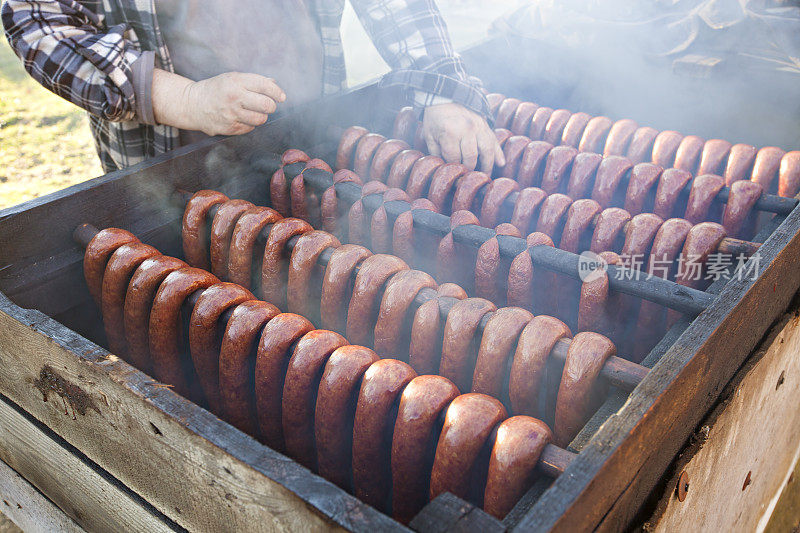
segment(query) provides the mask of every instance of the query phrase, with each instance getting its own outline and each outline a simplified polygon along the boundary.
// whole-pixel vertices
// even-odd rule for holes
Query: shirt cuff
[[[152,91],[153,73],[155,65],[155,51],[144,51],[134,62],[131,66],[133,87],[134,87],[135,110],[138,121],[149,125],[156,125],[152,102]]]
[[[447,97],[418,90],[413,90],[413,98],[415,107],[423,108],[441,104],[454,103],[453,99]]]

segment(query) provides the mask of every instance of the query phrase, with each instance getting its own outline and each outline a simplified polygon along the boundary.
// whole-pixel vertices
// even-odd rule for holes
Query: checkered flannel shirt
[[[154,51],[159,68],[172,71],[172,63],[157,21],[155,0],[5,0],[2,5],[2,20],[7,39],[31,76],[46,88],[88,111],[101,162],[106,171],[124,168],[179,146],[179,131],[171,126],[146,124],[137,117],[132,66],[144,51]],[[446,98],[488,117],[490,112],[479,81],[467,75],[460,57],[454,52],[443,19],[433,0],[351,0],[354,9],[380,53],[393,70],[380,81],[383,86],[404,86],[411,103],[420,109]],[[311,0],[312,12],[316,17],[324,48],[323,85],[324,96],[345,89],[346,75],[340,28],[345,0]]]

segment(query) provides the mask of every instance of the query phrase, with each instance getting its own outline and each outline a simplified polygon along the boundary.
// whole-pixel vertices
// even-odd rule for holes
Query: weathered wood
[[[14,470],[0,460],[0,498],[3,502],[0,506],[0,511],[24,531],[31,533],[84,533],[83,529],[79,526],[57,506]]]
[[[175,531],[173,524],[117,483],[78,452],[61,441],[39,423],[31,420],[15,406],[0,398],[0,427],[4,428],[0,435],[0,460],[22,474],[80,526],[91,531],[145,531],[160,532]]]
[[[422,533],[467,532],[474,532],[489,533],[505,531],[505,526],[495,518],[482,510],[450,493],[443,493],[427,505],[423,509],[410,523],[411,528]]]

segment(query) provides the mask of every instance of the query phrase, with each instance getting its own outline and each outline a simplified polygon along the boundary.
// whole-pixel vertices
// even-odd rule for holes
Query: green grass
[[[90,132],[87,115],[79,108],[44,89],[29,77],[5,40],[0,37],[0,209],[74,184],[102,174]]]

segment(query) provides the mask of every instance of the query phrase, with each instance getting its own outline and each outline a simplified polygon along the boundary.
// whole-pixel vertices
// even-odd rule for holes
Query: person
[[[50,91],[87,110],[103,168],[108,171],[124,168],[209,135],[238,135],[250,132],[283,106],[301,104],[345,89],[346,76],[340,29],[345,0],[140,0],[5,0],[2,5],[2,20],[7,38],[29,74]],[[467,75],[461,59],[453,50],[443,18],[433,0],[351,0],[355,11],[391,71],[380,81],[383,86],[400,86],[422,116],[423,134],[431,154],[489,172],[494,164],[504,165],[502,151],[487,120],[491,113],[479,81]]]

